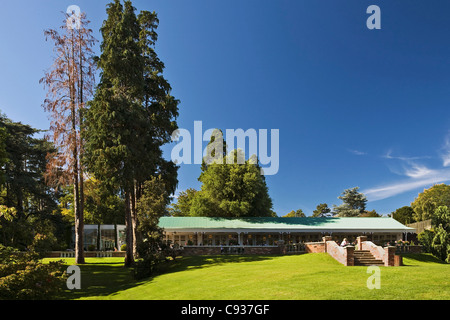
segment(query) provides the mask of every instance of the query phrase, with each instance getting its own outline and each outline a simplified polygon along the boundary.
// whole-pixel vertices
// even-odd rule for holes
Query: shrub
[[[122,244],[120,248],[120,251],[126,251],[126,244]]]
[[[0,245],[0,300],[36,300],[49,299],[55,297],[59,292],[65,288],[66,283],[66,274],[64,270],[62,261],[51,262],[47,264],[40,263],[39,254],[34,251],[20,252],[18,250]]]
[[[419,243],[422,245],[425,252],[430,253],[432,252],[432,244],[434,236],[434,232],[431,230],[424,230],[423,232],[419,233],[418,238]]]
[[[432,242],[432,252],[435,256],[443,261],[446,261],[448,257],[448,251],[447,251],[450,246],[450,235],[441,225],[438,226],[435,231],[435,235]]]
[[[49,236],[41,234],[37,233],[39,234],[36,234],[32,243],[30,247],[31,250],[39,254],[40,258],[41,258],[45,257],[46,253],[51,251],[55,244],[57,242],[55,237],[53,236]]]
[[[134,268],[134,278],[138,280],[141,279],[146,278],[152,275],[158,268],[162,262],[166,261],[166,257],[161,254],[157,253],[155,254],[149,254],[144,257],[145,258],[138,259],[135,261]]]

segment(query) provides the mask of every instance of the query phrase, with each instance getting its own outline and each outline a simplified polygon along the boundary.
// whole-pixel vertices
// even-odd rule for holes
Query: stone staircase
[[[373,266],[371,265],[380,266],[384,266],[384,262],[381,260],[377,259],[373,256],[369,250],[355,250],[354,253],[354,266]]]

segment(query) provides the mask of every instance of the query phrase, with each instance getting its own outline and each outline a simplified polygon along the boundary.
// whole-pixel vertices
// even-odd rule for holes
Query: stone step
[[[355,262],[367,263],[371,262],[376,263],[385,263],[381,260],[375,259],[354,259]]]
[[[354,265],[357,266],[373,266],[371,265],[378,266],[384,266],[384,262],[381,260],[377,259],[371,254],[369,250],[357,250],[355,251],[354,252]]]
[[[377,258],[371,254],[365,254],[363,255],[353,255],[356,257],[363,258],[367,258],[367,257],[375,259]]]

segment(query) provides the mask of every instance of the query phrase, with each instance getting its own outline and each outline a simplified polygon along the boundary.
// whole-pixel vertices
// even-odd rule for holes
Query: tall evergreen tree
[[[333,208],[333,214],[342,217],[355,217],[361,215],[365,211],[367,200],[366,196],[362,193],[359,192],[359,187],[355,187],[353,188],[344,190],[344,192],[337,198],[342,200],[344,203],[338,206],[334,205]]]
[[[322,203],[318,205],[317,204],[315,211],[314,209],[312,217],[327,217],[332,215],[331,212],[331,210],[326,203]]]
[[[151,177],[161,175],[170,193],[174,193],[177,182],[177,166],[163,158],[161,147],[171,141],[171,134],[177,127],[175,120],[178,115],[178,101],[170,93],[171,87],[162,74],[164,65],[158,58],[154,48],[157,38],[156,29],[158,25],[157,15],[143,10],[137,17],[131,1],[124,1],[124,5],[118,0],[107,5],[107,17],[101,29],[103,40],[101,47],[102,53],[97,59],[98,66],[101,71],[101,78],[93,100],[86,115],[85,132],[87,157],[86,162],[89,169],[97,179],[119,188],[125,200],[125,214],[127,250],[125,265],[130,266],[135,260],[137,253],[137,221],[136,204],[142,194],[142,185]]]
[[[178,194],[177,200],[176,202],[172,204],[171,208],[169,210],[169,215],[178,217],[189,216],[190,216],[190,211],[192,204],[192,202],[198,191],[192,188],[189,188],[188,190],[182,191]]]

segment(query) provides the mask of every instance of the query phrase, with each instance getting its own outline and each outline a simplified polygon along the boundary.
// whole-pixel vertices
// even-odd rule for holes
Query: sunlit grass
[[[426,254],[405,256],[403,260],[405,265],[401,267],[381,267],[381,289],[368,290],[367,279],[371,274],[367,274],[367,267],[345,267],[326,254],[306,254],[289,256],[213,256],[185,257],[164,266],[164,272],[149,279],[137,282],[132,278],[131,270],[123,267],[123,258],[106,258],[86,259],[87,264],[81,266],[82,278],[82,289],[64,293],[63,299],[118,299],[195,300],[229,299],[242,300],[342,299],[450,299],[450,265],[441,263],[431,256]],[[65,259],[69,265],[74,263],[74,259]]]

